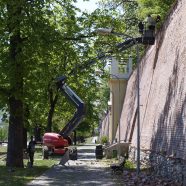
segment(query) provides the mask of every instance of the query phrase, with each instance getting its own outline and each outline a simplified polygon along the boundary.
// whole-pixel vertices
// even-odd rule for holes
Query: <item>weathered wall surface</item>
[[[156,44],[148,48],[146,53],[141,62],[140,75],[140,119],[141,127],[140,131],[141,137],[141,148],[153,150],[157,152],[164,152],[166,155],[186,159],[186,10],[186,0],[178,0],[177,4],[172,11],[164,25],[156,37]],[[121,126],[121,140],[131,141],[133,146],[136,146],[136,141],[137,137],[136,130],[137,122],[136,111],[137,107],[136,84],[136,71],[134,71],[128,83],[128,85],[120,122]]]
[[[104,118],[101,124],[100,133],[99,135],[100,139],[104,136],[110,137],[109,136],[109,125],[110,121],[109,123],[110,119],[110,112],[108,112]]]

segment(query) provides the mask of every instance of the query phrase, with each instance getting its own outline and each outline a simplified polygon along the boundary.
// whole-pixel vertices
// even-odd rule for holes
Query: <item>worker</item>
[[[150,14],[149,14],[146,19],[147,27],[149,30],[153,30],[154,31],[155,30],[156,22],[151,16]]]
[[[141,20],[138,25],[140,35],[141,34],[143,34],[144,29],[144,25]]]
[[[161,20],[161,18],[158,14],[156,18],[156,23],[160,22]]]
[[[33,137],[32,135],[31,138],[31,139],[28,145],[27,151],[29,156],[30,163],[30,167],[33,167],[34,158],[35,148],[36,142]]]

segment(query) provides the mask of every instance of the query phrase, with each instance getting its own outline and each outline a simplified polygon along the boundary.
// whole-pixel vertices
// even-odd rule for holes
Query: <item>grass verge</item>
[[[54,165],[55,163],[56,165],[59,161],[59,158],[56,158],[45,160],[42,159],[42,151],[41,147],[38,147],[35,154],[34,167],[32,168],[28,168],[26,167],[27,163],[28,160],[26,158],[24,161],[25,168],[14,168],[13,171],[9,171],[11,170],[7,167],[6,166],[6,160],[5,162],[6,155],[2,156],[0,156],[0,186],[2,185],[11,186],[23,186],[34,179],[34,178],[39,176]],[[0,149],[1,151],[1,147]]]

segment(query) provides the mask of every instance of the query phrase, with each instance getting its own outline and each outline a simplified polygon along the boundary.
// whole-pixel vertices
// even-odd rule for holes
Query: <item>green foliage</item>
[[[89,123],[89,122],[85,120],[86,121],[82,121],[77,128],[77,134],[80,136],[90,136],[90,135],[91,129],[90,131],[91,127],[91,123]]]
[[[80,36],[85,35],[90,35],[94,21],[98,18],[96,14],[92,15],[84,14],[80,17],[76,16],[77,8],[73,6],[73,1],[69,0],[65,1],[24,1],[17,0],[13,1],[4,1],[0,3],[0,32],[1,36],[0,47],[0,69],[1,73],[0,86],[0,96],[1,102],[0,109],[7,105],[10,110],[9,99],[10,94],[17,99],[18,97],[21,104],[23,103],[24,111],[19,112],[21,117],[24,115],[24,126],[31,132],[36,125],[42,126],[43,130],[46,126],[48,114],[51,107],[51,100],[57,95],[57,91],[53,89],[53,98],[50,97],[49,92],[52,83],[55,78],[64,74],[68,76],[67,82],[87,104],[88,110],[87,121],[94,126],[98,118],[94,111],[94,102],[97,97],[94,100],[96,81],[93,74],[93,67],[87,68],[85,73],[81,73],[79,67],[90,59],[95,58],[96,53],[92,45],[92,39]],[[73,106],[68,103],[64,97],[60,97],[55,108],[54,123],[54,130],[59,131],[68,121],[72,116],[75,110]],[[11,139],[18,144],[22,144],[22,142]],[[15,126],[23,122],[21,121],[12,125]],[[74,69],[74,73],[69,74]],[[12,57],[10,54],[14,54]]]
[[[8,119],[7,121],[8,115],[5,111],[6,109],[5,108],[2,110],[0,110],[0,141],[7,141],[8,137]]]
[[[167,13],[172,5],[176,0],[168,0],[164,1],[158,0],[155,1],[151,0],[138,0],[139,5],[139,9],[138,13],[140,18],[143,19],[149,14],[150,14],[155,17],[155,16],[160,15],[162,19],[163,21],[164,19],[167,14]]]
[[[8,137],[8,127],[0,127],[0,141],[7,141]]]
[[[108,141],[108,136],[102,136],[100,142],[101,140],[101,144],[106,144]]]
[[[91,25],[94,24],[94,20],[97,19],[97,15],[89,15],[84,13],[82,17],[77,17],[76,14],[77,9],[72,5],[72,1],[60,2],[59,1],[43,2],[27,1],[23,7],[23,15],[20,20],[22,27],[20,27],[21,31],[21,36],[24,41],[21,45],[22,51],[20,60],[22,64],[24,83],[23,99],[27,114],[25,114],[25,126],[28,128],[32,128],[38,124],[44,127],[46,125],[48,112],[50,108],[48,89],[51,85],[53,80],[57,77],[64,74],[66,75],[79,64],[82,64],[92,58],[96,55],[90,45],[91,39],[82,39],[78,36],[89,34]],[[94,96],[92,88],[96,85],[93,74],[90,81],[90,70],[88,69],[86,73],[79,73],[77,67],[76,70],[77,78],[74,75],[68,76],[68,83],[77,93],[81,97],[85,98],[85,102],[88,102],[89,118],[91,121],[91,112],[93,109]],[[13,74],[9,70],[8,51],[9,47],[8,42],[8,31],[6,26],[7,22],[5,9],[6,3],[2,4],[1,5],[2,14],[1,19],[3,20],[0,28],[2,32],[2,39],[0,51],[1,58],[0,69],[3,78],[1,78],[0,83],[2,85],[6,85],[5,88],[9,89],[9,76],[12,76],[11,80],[16,79]],[[73,115],[75,108],[67,102],[64,98],[60,97],[60,98],[55,109],[54,127],[56,131],[68,122],[69,118]],[[4,104],[8,103],[8,100],[2,97]],[[53,94],[56,95],[55,89]]]
[[[132,162],[128,160],[127,160],[125,164],[125,168],[128,169],[135,169],[135,164]]]
[[[137,25],[139,21],[143,21],[147,16],[149,14],[150,14],[154,17],[158,16],[159,14],[161,18],[161,22],[163,22],[172,5],[177,1],[175,0],[164,0],[166,1],[159,0],[153,1],[155,0],[142,0],[132,1],[126,2],[128,1],[114,0],[105,0],[102,6],[107,8],[111,10],[109,14],[113,14],[112,10],[113,11],[117,11],[121,13],[117,14],[114,14],[115,19],[119,19],[120,21],[119,22],[119,26],[114,27],[119,33],[119,31],[124,33],[133,34],[131,33],[136,34],[135,30],[137,30]],[[121,25],[120,23],[121,21],[122,23]]]

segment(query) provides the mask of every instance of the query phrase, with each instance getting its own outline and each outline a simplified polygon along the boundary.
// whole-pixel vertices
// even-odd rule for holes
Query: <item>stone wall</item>
[[[184,162],[186,159],[186,10],[186,0],[179,0],[173,8],[163,26],[156,35],[156,40],[155,45],[148,47],[145,54],[140,63],[140,143],[141,141],[140,147],[146,151],[151,152],[152,164],[154,167],[153,162],[157,163],[161,169],[159,172],[167,172],[169,175],[170,170],[174,170],[170,173],[176,172],[174,177],[176,178],[180,177],[179,172],[185,172],[185,166]],[[120,121],[121,127],[121,139],[127,142],[131,142],[132,146],[136,147],[137,141],[137,98],[136,71],[134,71],[128,83],[127,90]],[[166,167],[165,169],[161,167]]]
[[[149,47],[141,61],[140,76],[140,121],[141,147],[147,149],[152,149],[158,152],[161,151],[166,151],[167,155],[176,155],[176,157],[186,159],[186,18],[186,0],[179,0],[177,4],[165,23],[161,30],[157,33],[155,45]],[[134,71],[128,83],[127,90],[120,121],[121,127],[121,140],[132,142],[133,145],[136,146],[137,137],[136,132],[137,115],[136,108],[137,110],[136,89],[136,71]]]
[[[110,120],[109,122],[110,118],[110,112],[108,112],[105,116],[103,120],[102,121],[101,125],[99,126],[101,127],[100,130],[99,138],[101,139],[103,136],[107,136],[109,139],[109,126]]]

